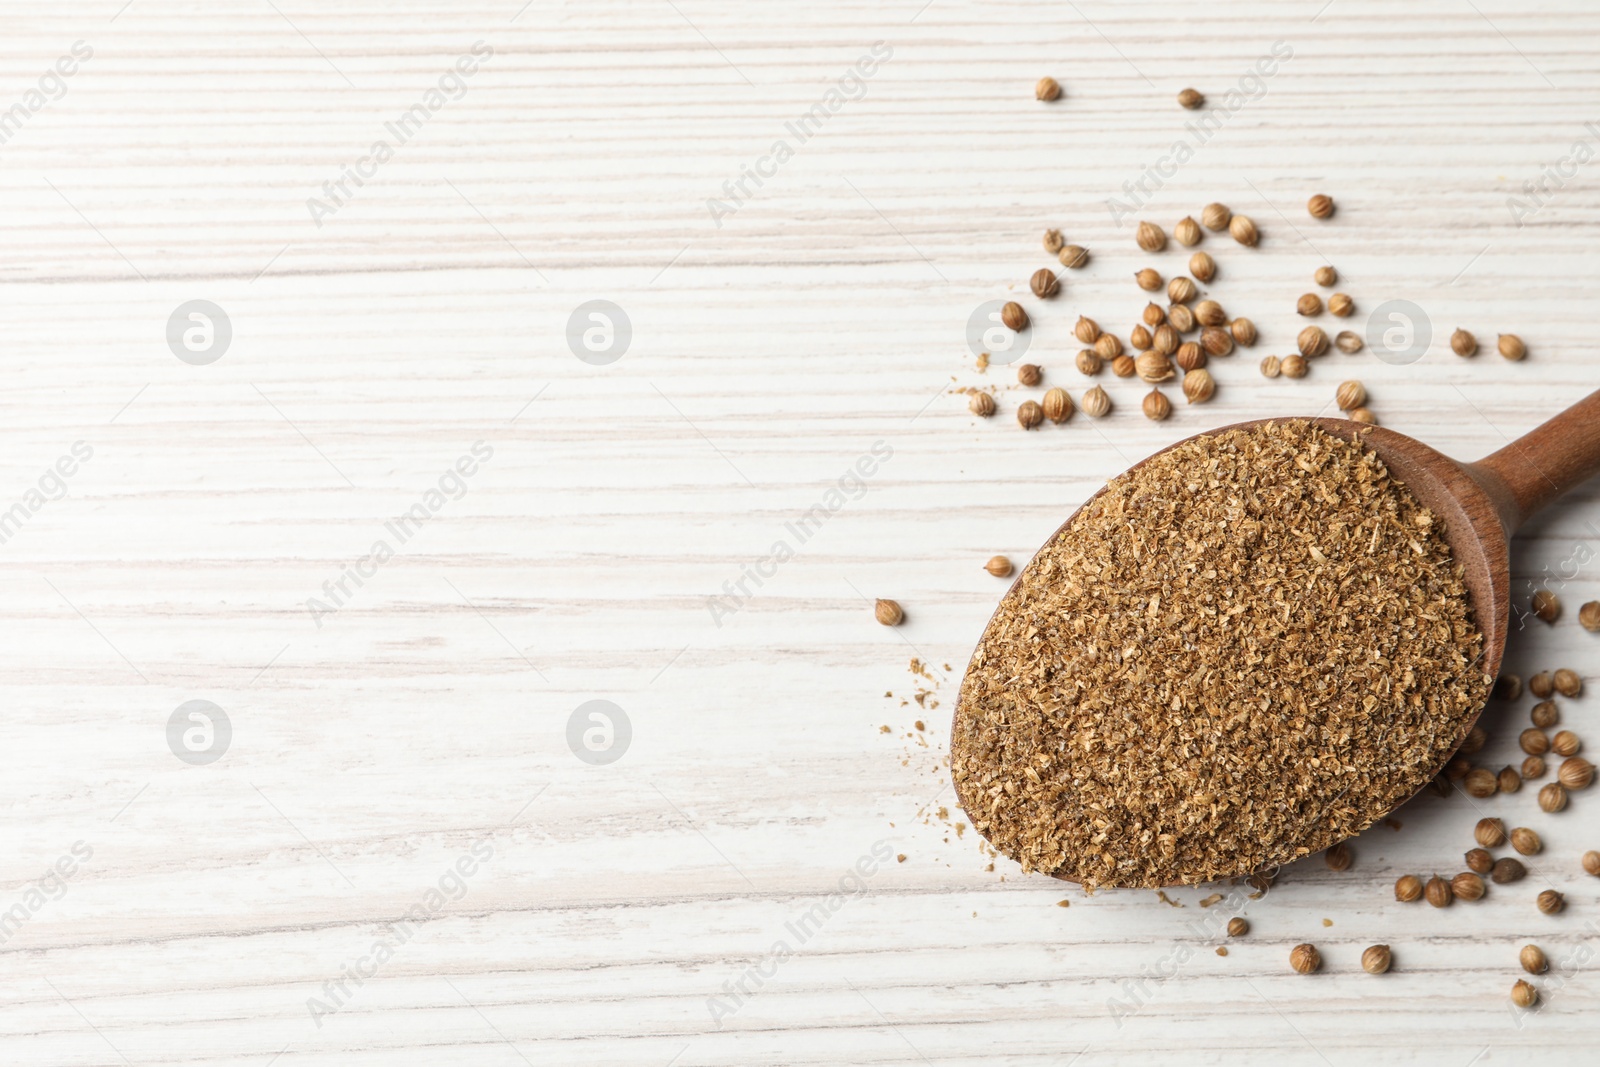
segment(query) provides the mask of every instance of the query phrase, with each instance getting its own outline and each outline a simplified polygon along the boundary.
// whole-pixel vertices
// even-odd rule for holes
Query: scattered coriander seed
[[[894,600],[880,598],[875,601],[875,615],[877,622],[885,626],[897,626],[904,620],[904,613],[899,604]]]
[[[1548,915],[1557,914],[1565,908],[1565,900],[1563,894],[1553,889],[1546,889],[1538,894],[1536,901],[1539,911]]]
[[[1558,732],[1551,738],[1550,751],[1556,755],[1566,757],[1575,755],[1581,748],[1581,741],[1577,735],[1569,730],[1563,730]]]
[[[1499,847],[1506,842],[1506,831],[1502,820],[1498,818],[1482,818],[1476,825],[1474,831],[1475,839],[1479,845],[1486,849]]]
[[[1012,562],[1006,555],[995,555],[988,560],[984,567],[987,572],[993,576],[1003,578],[1012,574],[1014,569]]]
[[[1592,876],[1600,876],[1600,851],[1590,850],[1585,852],[1581,860],[1581,865],[1585,872]]]
[[[1122,378],[1132,377],[1136,372],[1136,363],[1135,358],[1126,354],[1121,354],[1111,361],[1112,370],[1115,375]]]
[[[1166,311],[1158,304],[1151,302],[1146,305],[1141,314],[1141,318],[1147,326],[1154,328],[1166,322]]]
[[[1389,945],[1373,945],[1364,950],[1361,959],[1362,968],[1369,974],[1382,974],[1387,972],[1392,964],[1392,953]]]
[[[1454,897],[1468,902],[1472,902],[1482,899],[1486,892],[1486,887],[1480,875],[1474,872],[1467,871],[1457,874],[1451,881],[1451,888]]]
[[[1542,729],[1556,725],[1559,721],[1559,710],[1557,704],[1552,700],[1544,700],[1534,705],[1530,712],[1530,717],[1533,725]]]
[[[1018,407],[1016,416],[1019,424],[1024,430],[1030,430],[1039,426],[1043,420],[1043,410],[1037,402],[1030,400],[1024,402]]]
[[[1141,324],[1134,327],[1129,336],[1130,343],[1133,349],[1141,352],[1151,347],[1153,340],[1150,330]]]
[[[1304,943],[1295,946],[1291,951],[1290,958],[1291,967],[1299,974],[1310,974],[1319,970],[1322,963],[1320,955],[1315,946],[1308,943]]]
[[[1223,204],[1214,202],[1206,206],[1202,211],[1201,220],[1203,225],[1214,232],[1219,232],[1228,228],[1232,216],[1229,208]]]
[[[1548,672],[1540,672],[1530,678],[1528,684],[1528,690],[1534,696],[1540,699],[1547,699],[1554,694],[1553,676]]]
[[[1520,791],[1523,783],[1522,778],[1516,769],[1508,765],[1498,772],[1498,786],[1501,793],[1511,794]]]
[[[1568,802],[1568,793],[1565,787],[1558,782],[1553,782],[1547,784],[1540,789],[1538,796],[1538,802],[1541,809],[1548,813],[1555,813],[1564,809]]]
[[[1306,317],[1313,317],[1321,314],[1323,310],[1323,302],[1317,294],[1308,292],[1299,297],[1296,306],[1296,310],[1299,315]]]
[[[1339,842],[1325,851],[1324,856],[1326,866],[1332,871],[1341,872],[1349,869],[1353,862],[1353,854],[1347,842]]]
[[[1069,420],[1073,414],[1075,409],[1073,403],[1065,389],[1058,387],[1050,389],[1046,392],[1042,401],[1042,408],[1046,417],[1054,424],[1062,424]]]
[[[1354,354],[1360,352],[1364,344],[1362,337],[1353,331],[1340,331],[1334,342],[1341,352],[1348,354]]]
[[[1405,903],[1415,902],[1423,896],[1423,884],[1417,876],[1407,874],[1397,879],[1395,886],[1395,896],[1397,901]]]
[[[1049,254],[1054,255],[1058,254],[1064,246],[1064,238],[1062,232],[1058,229],[1051,228],[1046,230],[1043,237],[1043,247]]]
[[[1190,110],[1195,110],[1201,107],[1206,102],[1203,94],[1192,88],[1186,88],[1178,92],[1177,99],[1181,107]]]
[[[1498,791],[1498,779],[1495,773],[1485,768],[1474,768],[1465,775],[1462,782],[1463,789],[1471,796],[1482,799],[1492,796]]]
[[[1584,629],[1590,632],[1600,633],[1600,601],[1589,601],[1581,606],[1578,617],[1580,624]]]
[[[1074,328],[1074,335],[1082,344],[1091,345],[1101,336],[1101,330],[1096,321],[1080,314]]]
[[[1563,761],[1557,773],[1559,783],[1569,791],[1583,790],[1593,783],[1595,772],[1594,766],[1583,757],[1575,756]]]
[[[1257,228],[1252,219],[1243,215],[1234,215],[1229,223],[1229,232],[1235,241],[1248,247],[1253,247],[1257,245],[1259,240],[1259,234]]]
[[[1186,216],[1174,227],[1174,235],[1181,245],[1192,247],[1200,243],[1203,237],[1203,233],[1198,223],[1191,217]]]
[[[1329,298],[1327,303],[1328,311],[1336,317],[1345,318],[1349,317],[1354,311],[1354,300],[1346,293],[1335,293]]]
[[[1330,265],[1325,265],[1318,268],[1314,273],[1314,279],[1317,284],[1323,287],[1331,287],[1337,283],[1338,274],[1335,268]]]
[[[1181,346],[1178,332],[1171,324],[1163,323],[1154,330],[1152,341],[1152,348],[1159,353],[1170,356]]]
[[[1263,376],[1270,379],[1279,377],[1282,372],[1280,357],[1270,355],[1263,358],[1260,365],[1260,369]]]
[[[1058,255],[1058,260],[1063,267],[1075,270],[1083,268],[1089,261],[1089,252],[1081,246],[1074,244],[1069,244],[1062,247]]]
[[[976,392],[971,395],[968,406],[971,413],[982,418],[988,418],[996,412],[996,402],[990,394],[982,392]]]
[[[1366,391],[1362,383],[1356,380],[1349,380],[1340,384],[1336,392],[1336,403],[1340,410],[1347,411],[1363,406],[1367,397]]]
[[[1203,326],[1219,327],[1228,322],[1226,312],[1216,301],[1207,299],[1199,302],[1194,308],[1196,320]]]
[[[1011,300],[1002,307],[1001,318],[1005,326],[1014,331],[1019,332],[1027,328],[1029,324],[1029,317],[1021,305]]]
[[[1510,997],[1513,1004],[1521,1008],[1530,1008],[1538,1002],[1538,993],[1534,986],[1524,980],[1518,980],[1512,987]]]
[[[1041,299],[1053,299],[1060,291],[1060,283],[1054,271],[1047,268],[1040,268],[1030,277],[1030,287],[1035,296]]]
[[[1522,763],[1521,772],[1524,780],[1536,780],[1544,776],[1547,770],[1545,760],[1539,756],[1527,756]]]
[[[1494,862],[1492,855],[1484,848],[1475,848],[1465,852],[1465,862],[1470,870],[1479,874],[1487,874],[1492,870]]]
[[[1104,360],[1092,349],[1082,349],[1077,354],[1075,361],[1076,368],[1083,374],[1087,376],[1094,376],[1099,374],[1103,368]]]
[[[1062,94],[1062,88],[1054,77],[1045,76],[1038,81],[1035,88],[1036,99],[1042,102],[1051,102],[1057,100]]]
[[[1506,701],[1514,701],[1520,698],[1523,686],[1521,677],[1513,673],[1503,673],[1497,678],[1493,692],[1495,698]]]
[[[1094,343],[1094,349],[1104,360],[1112,360],[1123,353],[1123,347],[1119,338],[1113,334],[1105,333],[1098,337]]]
[[[1558,596],[1546,587],[1536,591],[1533,595],[1530,602],[1533,613],[1542,621],[1552,624],[1559,618],[1561,610],[1561,604]]]
[[[1227,932],[1230,937],[1238,937],[1246,935],[1249,931],[1250,927],[1248,921],[1241,917],[1235,917],[1230,919],[1227,925]]]
[[[1478,343],[1473,333],[1461,328],[1456,328],[1450,338],[1450,348],[1457,355],[1464,358],[1474,356],[1478,350]]]
[[[1454,895],[1451,883],[1434,874],[1426,884],[1424,895],[1428,903],[1435,908],[1443,908],[1448,906],[1452,903]]]
[[[1174,358],[1179,367],[1186,371],[1192,371],[1206,366],[1208,362],[1208,357],[1198,342],[1185,342],[1179,346]]]
[[[1352,421],[1367,425],[1376,425],[1378,420],[1373,412],[1369,409],[1365,407],[1359,407],[1348,412],[1348,418]]]
[[[1281,359],[1281,371],[1284,376],[1293,379],[1304,378],[1308,372],[1309,366],[1305,358],[1297,354],[1292,354]]]
[[[1474,769],[1471,760],[1465,756],[1458,753],[1447,762],[1444,771],[1445,776],[1452,781],[1459,781]]]
[[[1085,414],[1093,418],[1100,418],[1106,416],[1112,410],[1112,404],[1109,397],[1101,386],[1094,386],[1084,394],[1080,405]]]
[[[1304,328],[1297,337],[1297,344],[1300,354],[1308,359],[1320,357],[1328,351],[1329,341],[1327,334],[1319,326],[1311,325]]]
[[[1567,697],[1576,697],[1580,695],[1582,690],[1582,679],[1577,673],[1569,669],[1563,668],[1553,672],[1553,684],[1556,692]]]
[[[1526,345],[1521,338],[1513,334],[1499,335],[1497,345],[1499,353],[1506,359],[1512,361],[1520,361],[1525,358],[1527,351]]]
[[[1195,298],[1198,291],[1194,281],[1187,277],[1179,275],[1172,278],[1167,285],[1167,292],[1169,300],[1175,304],[1187,304]]]
[[[1215,395],[1216,386],[1213,378],[1208,370],[1201,368],[1186,371],[1182,383],[1182,390],[1189,404],[1206,403]]]
[[[1167,244],[1167,236],[1160,226],[1148,221],[1143,221],[1138,224],[1136,235],[1136,240],[1139,247],[1146,252],[1152,253],[1164,250]]]
[[[1548,962],[1545,954],[1537,945],[1527,944],[1519,951],[1519,963],[1526,972],[1535,975],[1546,972],[1548,968]]]
[[[1141,289],[1152,292],[1159,290],[1162,286],[1163,280],[1159,272],[1151,268],[1145,268],[1135,273],[1136,282]]]
[[[1524,856],[1535,855],[1542,851],[1542,841],[1539,835],[1531,829],[1526,827],[1515,827],[1510,832],[1509,839],[1512,847],[1515,851]]]
[[[1469,756],[1475,754],[1483,748],[1487,740],[1487,733],[1480,725],[1474,725],[1467,733],[1458,750],[1460,754]]]
[[[1310,215],[1319,220],[1329,218],[1335,211],[1333,199],[1324,194],[1315,194],[1308,201],[1307,208]]]
[[[1195,252],[1191,257],[1188,264],[1190,274],[1199,282],[1203,284],[1211,282],[1215,277],[1217,268],[1214,260],[1207,252]]]
[[[1143,411],[1146,417],[1153,421],[1163,421],[1170,415],[1171,409],[1170,401],[1166,397],[1159,389],[1153,389],[1144,399],[1142,406]]]
[[[1019,364],[1017,371],[1017,379],[1020,384],[1029,387],[1037,386],[1040,382],[1042,377],[1042,370],[1038,365],[1029,363]]]
[[[1251,347],[1258,341],[1258,333],[1253,321],[1247,318],[1241,317],[1233,319],[1228,328],[1235,342],[1242,347]]]
[[[1536,728],[1530,728],[1522,731],[1519,735],[1519,745],[1526,754],[1533,755],[1542,755],[1550,750],[1550,739],[1543,731]]]
[[[1193,330],[1197,324],[1192,310],[1186,303],[1176,303],[1169,306],[1167,313],[1169,323],[1181,333]]]
[[[1526,874],[1526,869],[1520,861],[1512,857],[1504,857],[1496,861],[1491,872],[1491,880],[1496,884],[1510,884],[1521,880]]]
[[[1233,337],[1229,331],[1218,327],[1208,326],[1202,329],[1200,343],[1202,348],[1209,357],[1221,358],[1231,354],[1235,347]]]

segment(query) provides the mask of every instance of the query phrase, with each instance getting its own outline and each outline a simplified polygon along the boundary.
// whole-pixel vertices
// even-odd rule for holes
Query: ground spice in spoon
[[[1154,886],[1197,883],[1284,863],[1355,834],[1418,790],[1461,740],[1493,683],[1477,666],[1483,637],[1472,621],[1464,582],[1433,517],[1369,450],[1300,420],[1193,438],[1113,480],[1033,559],[998,609],[968,667],[955,714],[951,746],[953,783],[976,830],[1022,866],[1094,886]]]

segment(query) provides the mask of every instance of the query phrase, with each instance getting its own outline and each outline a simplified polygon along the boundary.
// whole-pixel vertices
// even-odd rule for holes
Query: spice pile
[[[977,830],[1023,866],[1094,886],[1154,886],[1197,883],[1277,865],[1351,836],[1415,792],[1462,739],[1488,694],[1491,680],[1474,667],[1482,645],[1458,570],[1432,517],[1367,448],[1298,421],[1196,437],[1114,479],[1030,563],[991,621],[967,670],[952,729],[951,765],[958,796]]]

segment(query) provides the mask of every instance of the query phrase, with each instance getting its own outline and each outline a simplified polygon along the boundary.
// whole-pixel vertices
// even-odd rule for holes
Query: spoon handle
[[[1600,472],[1600,391],[1596,391],[1530,432],[1483,459],[1468,466],[1494,502],[1508,536],[1528,518],[1561,495]]]

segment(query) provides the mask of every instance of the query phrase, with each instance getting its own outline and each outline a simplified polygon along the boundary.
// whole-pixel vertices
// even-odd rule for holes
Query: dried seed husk
[[[1359,353],[1364,346],[1362,338],[1355,332],[1346,330],[1339,332],[1333,344],[1342,352],[1349,354]]]
[[[1064,246],[1064,238],[1061,230],[1052,228],[1045,231],[1043,238],[1043,246],[1047,253],[1054,255],[1058,254]]]

